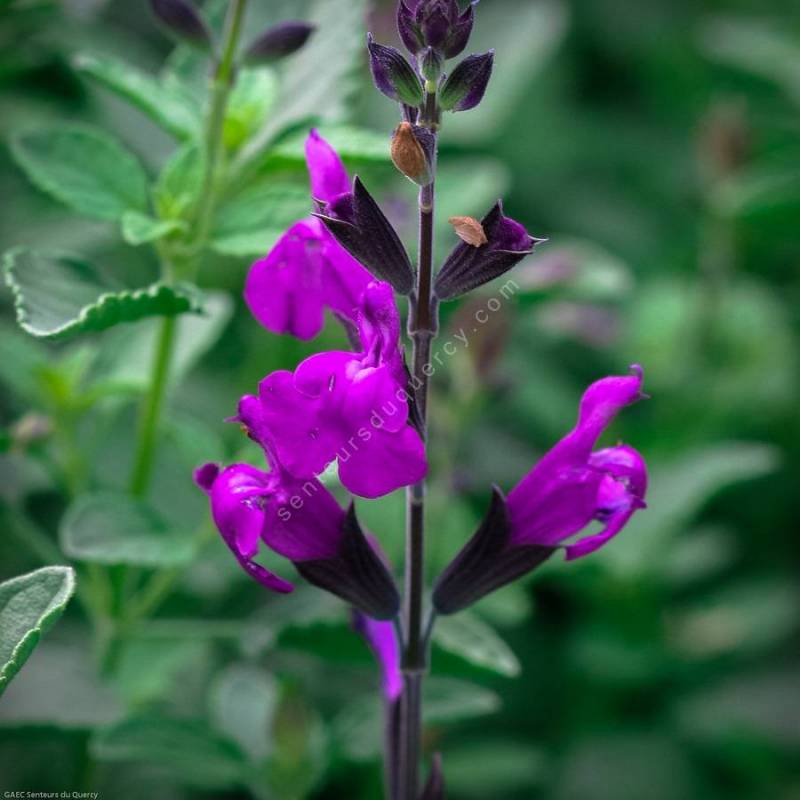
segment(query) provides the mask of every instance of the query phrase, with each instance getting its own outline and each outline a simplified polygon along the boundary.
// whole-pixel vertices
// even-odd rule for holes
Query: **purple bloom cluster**
[[[256,395],[243,396],[234,420],[263,448],[270,470],[266,472],[244,463],[224,467],[207,464],[196,471],[195,480],[209,495],[213,518],[225,541],[245,570],[263,585],[277,592],[291,591],[291,585],[255,562],[260,542],[297,564],[338,559],[342,548],[345,512],[317,477],[337,461],[340,481],[351,493],[372,499],[423,479],[427,470],[424,445],[409,416],[410,392],[400,342],[400,320],[391,285],[373,279],[371,274],[342,248],[319,220],[313,217],[293,224],[265,258],[254,263],[246,281],[245,299],[255,317],[270,330],[307,338],[320,331],[326,307],[350,320],[361,344],[355,351],[321,352],[303,361],[294,372],[276,371],[262,379]],[[313,129],[305,143],[313,196],[318,203],[335,205],[350,195],[350,180],[336,151]]]

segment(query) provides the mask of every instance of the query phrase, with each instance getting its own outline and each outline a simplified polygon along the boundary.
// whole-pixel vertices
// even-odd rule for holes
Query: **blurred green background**
[[[496,70],[486,100],[476,111],[444,119],[441,143],[440,214],[481,214],[501,195],[508,214],[548,241],[512,275],[518,287],[436,374],[432,410],[429,566],[432,578],[476,526],[493,482],[507,489],[572,425],[581,391],[592,380],[641,362],[650,400],[624,412],[607,440],[623,439],[644,453],[651,467],[649,506],[609,548],[570,565],[555,559],[522,583],[502,590],[467,615],[442,622],[433,654],[426,751],[441,750],[452,800],[693,800],[800,799],[800,492],[800,420],[797,413],[800,321],[800,18],[796,2],[728,0],[482,0],[471,52],[496,47]],[[74,603],[0,701],[0,790],[98,790],[106,798],[379,798],[376,680],[368,651],[349,630],[342,609],[302,587],[290,598],[268,597],[242,574],[221,543],[212,538],[148,623],[134,633],[113,676],[98,680],[81,611]],[[0,1],[0,250],[21,244],[81,251],[118,279],[145,282],[156,275],[150,251],[121,243],[113,224],[81,221],[27,183],[5,146],[10,136],[44,123],[89,122],[115,132],[155,175],[171,150],[170,140],[142,115],[89,81],[76,64],[77,53],[114,54],[154,74],[170,50],[141,0]],[[91,488],[115,488],[126,479],[150,322],[47,347],[16,329],[10,293],[0,292],[0,418],[1,580],[40,566],[28,540],[54,539],[69,499]],[[231,246],[204,259],[201,284],[220,293],[213,317],[183,332],[180,382],[171,394],[152,501],[175,529],[193,530],[205,520],[205,500],[190,482],[191,469],[203,460],[229,460],[242,445],[238,430],[221,422],[263,375],[344,340],[333,320],[315,342],[301,343],[263,331],[242,305],[241,287],[249,260]],[[397,120],[394,106],[371,88],[362,47],[365,26],[334,43],[330,59],[358,59],[342,105],[322,129],[379,192],[408,241],[412,243],[414,188],[391,169],[383,143]],[[401,493],[357,506],[398,565],[402,554],[403,500]],[[489,286],[484,295],[443,309],[443,342],[465,327],[497,292]],[[391,2],[373,5],[369,24],[379,41],[395,43]],[[283,176],[305,186],[304,166],[291,142],[275,157]],[[253,0],[254,14],[302,16],[307,4]],[[124,385],[85,415],[80,401],[91,386]],[[349,148],[342,123],[376,131],[368,146]],[[245,781],[233,763],[244,753],[251,773]],[[438,242],[444,254],[454,239],[445,223]]]

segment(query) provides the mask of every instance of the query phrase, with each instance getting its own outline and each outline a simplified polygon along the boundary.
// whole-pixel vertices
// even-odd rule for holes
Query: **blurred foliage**
[[[469,116],[445,118],[441,155],[439,252],[453,243],[448,214],[480,215],[502,194],[508,213],[551,242],[518,268],[512,294],[495,291],[444,309],[442,342],[468,336],[434,375],[429,567],[433,577],[477,524],[493,481],[508,489],[571,424],[583,385],[638,360],[652,400],[625,413],[612,433],[643,451],[653,468],[649,507],[610,547],[578,563],[553,562],[438,629],[426,702],[428,754],[441,748],[452,800],[642,800],[800,798],[800,669],[798,340],[800,330],[800,35],[796,5],[788,0],[629,3],[621,0],[484,0],[478,8],[474,50],[497,47],[497,71],[484,104]],[[90,335],[67,342],[38,342],[15,327],[12,292],[0,294],[0,579],[13,578],[45,564],[79,560],[78,597],[0,698],[0,773],[3,789],[94,790],[109,798],[379,798],[380,713],[374,664],[339,605],[302,586],[291,597],[270,597],[246,578],[208,528],[204,499],[191,484],[191,469],[203,460],[257,457],[222,420],[263,375],[344,340],[333,321],[314,344],[269,335],[248,315],[240,297],[245,270],[308,205],[301,145],[310,110],[349,165],[378,185],[399,229],[411,235],[413,188],[390,170],[386,150],[395,110],[368,86],[357,3],[347,17],[323,2],[323,48],[299,54],[288,71],[242,74],[224,131],[230,149],[271,146],[250,183],[223,200],[201,273],[205,315],[179,318],[173,387],[149,507],[126,509],[114,494],[124,487],[134,442],[134,407],[144,388],[156,331],[147,316],[191,297],[133,294],[158,278],[148,244],[179,231],[197,161],[190,134],[197,124],[205,67],[194,52],[169,49],[141,4],[110,0],[8,0],[0,3],[0,247],[83,253],[88,264],[60,260],[66,301],[43,319],[47,331],[76,325]],[[100,680],[80,595],[104,563],[137,563],[142,618]],[[358,503],[360,514],[397,564],[402,556],[403,502],[397,495]],[[44,162],[84,149],[105,152],[98,175],[66,175],[62,189],[29,185],[15,161],[35,176]],[[78,321],[69,310],[75,280],[113,288],[120,300]],[[96,190],[120,199],[114,214],[80,221],[50,196],[90,215]],[[304,16],[309,3],[252,3],[257,17]],[[369,22],[381,42],[393,39],[391,3],[381,2]],[[39,291],[48,286],[29,258],[25,281]],[[40,626],[61,609],[42,596]],[[137,321],[102,331],[109,313]],[[475,313],[501,300],[483,324]],[[151,212],[144,183],[156,180]],[[44,142],[31,131],[58,131]]]

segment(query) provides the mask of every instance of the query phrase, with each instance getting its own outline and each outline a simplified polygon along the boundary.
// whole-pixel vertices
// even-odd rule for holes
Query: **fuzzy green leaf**
[[[202,309],[200,293],[190,285],[168,285],[157,283],[138,289],[118,289],[109,285],[93,266],[72,255],[55,252],[39,252],[23,248],[17,248],[6,253],[3,260],[5,280],[14,295],[18,324],[30,334],[39,338],[60,339],[79,333],[100,331],[123,322],[130,322],[153,316],[170,316],[187,312],[199,313]]]
[[[136,211],[129,211],[124,213],[121,221],[122,233],[123,237],[127,243],[133,246],[137,246],[159,240],[176,231],[184,228],[185,224],[177,220],[160,220]]]
[[[118,220],[127,209],[147,211],[147,177],[139,161],[120,143],[106,132],[86,127],[62,127],[19,134],[11,140],[11,154],[34,185],[80,214],[104,220]]]
[[[520,674],[521,668],[518,660],[513,652],[491,627],[476,616],[467,612],[439,619],[434,630],[434,643],[442,649],[465,660],[475,666],[492,671],[507,677],[514,677]]]
[[[43,634],[63,612],[75,588],[75,573],[70,567],[52,566],[0,583],[0,695],[25,662]]]
[[[204,150],[191,141],[176,151],[165,164],[158,178],[154,191],[155,206],[161,219],[180,219],[185,218],[197,199],[202,189],[206,161]]]
[[[79,54],[74,61],[77,70],[139,109],[165,130],[181,140],[193,138],[202,127],[202,121],[190,94],[180,91],[175,82],[168,85],[117,59],[89,54]]]
[[[187,535],[168,530],[166,525],[148,506],[125,495],[106,493],[84,496],[69,508],[62,521],[59,534],[63,551],[72,558],[93,563],[137,565],[147,567],[166,567],[187,563],[194,554],[194,542]]]
[[[286,229],[293,223],[310,214],[311,206],[310,193],[305,185],[283,181],[261,179],[246,188],[223,204],[218,212],[215,227],[211,237],[213,249],[218,253],[235,256],[263,256]]]

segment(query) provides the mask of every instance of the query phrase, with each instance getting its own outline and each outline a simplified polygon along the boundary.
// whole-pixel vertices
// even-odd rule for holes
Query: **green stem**
[[[154,356],[149,391],[142,406],[136,450],[130,481],[130,493],[140,498],[146,495],[151,480],[158,438],[158,429],[167,386],[176,326],[176,317],[165,317],[162,321]]]
[[[229,6],[224,28],[222,53],[216,68],[213,73],[210,85],[210,101],[205,133],[205,145],[206,167],[202,188],[193,223],[194,234],[192,242],[192,249],[195,254],[199,254],[207,240],[216,204],[220,181],[219,174],[223,151],[223,136],[225,119],[230,93],[235,81],[235,57],[247,0],[232,0]],[[193,261],[196,269],[196,257]]]

